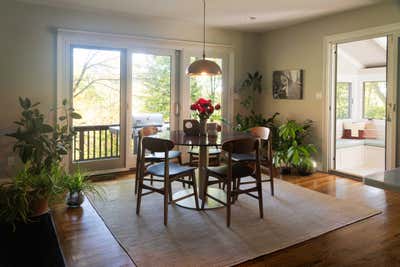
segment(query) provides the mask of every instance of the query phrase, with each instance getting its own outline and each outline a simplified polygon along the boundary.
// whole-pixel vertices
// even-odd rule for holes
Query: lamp
[[[188,76],[200,76],[198,75],[206,76],[210,76],[221,75],[222,71],[218,64],[212,61],[205,59],[205,45],[206,41],[205,36],[206,27],[205,20],[205,13],[206,5],[205,0],[203,0],[203,55],[202,59],[197,60],[190,64],[186,72]]]

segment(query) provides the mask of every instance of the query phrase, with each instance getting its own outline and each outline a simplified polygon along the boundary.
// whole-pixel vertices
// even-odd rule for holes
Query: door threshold
[[[363,177],[361,176],[359,176],[352,174],[347,173],[334,170],[329,170],[328,173],[331,174],[338,176],[341,176],[345,178],[349,178],[354,180],[362,182],[363,181]]]

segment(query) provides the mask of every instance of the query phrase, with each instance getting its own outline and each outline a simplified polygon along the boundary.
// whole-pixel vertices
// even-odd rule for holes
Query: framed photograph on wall
[[[293,70],[273,71],[273,99],[303,99],[303,70],[299,69],[300,70]]]

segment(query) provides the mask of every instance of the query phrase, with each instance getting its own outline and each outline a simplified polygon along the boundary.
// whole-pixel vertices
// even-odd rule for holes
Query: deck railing
[[[103,159],[107,159],[116,158],[120,157],[120,131],[111,131],[109,127],[118,126],[120,125],[116,124],[113,125],[106,125],[84,126],[75,126],[74,128],[77,133],[73,141],[73,161],[83,161]]]

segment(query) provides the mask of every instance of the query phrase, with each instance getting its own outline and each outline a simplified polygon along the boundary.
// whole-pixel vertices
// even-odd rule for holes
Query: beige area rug
[[[163,207],[162,196],[158,194],[153,194],[143,197],[140,217],[135,214],[136,202],[133,191],[134,180],[125,180],[103,184],[107,194],[107,200],[90,199],[110,230],[138,266],[230,266],[291,246],[377,214],[381,212],[371,208],[355,204],[320,193],[280,180],[276,180],[275,197],[270,196],[269,184],[264,184],[264,219],[259,218],[258,201],[245,195],[241,195],[238,201],[233,205],[231,227],[227,229],[225,217],[227,211],[223,208],[214,210],[200,211],[190,210],[174,205],[170,205],[169,212],[169,222],[167,228],[163,224]],[[177,183],[174,187],[174,191],[181,189],[181,184]]]

